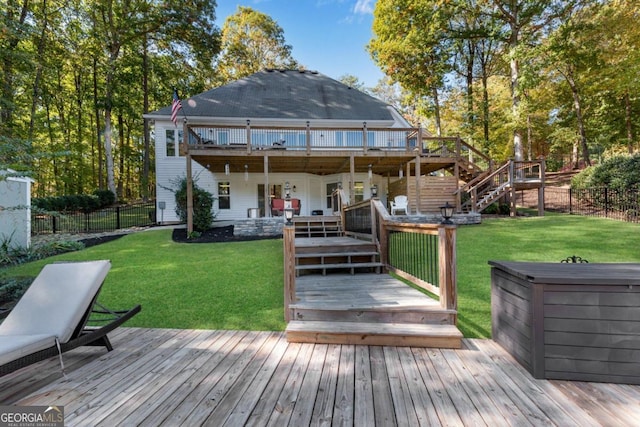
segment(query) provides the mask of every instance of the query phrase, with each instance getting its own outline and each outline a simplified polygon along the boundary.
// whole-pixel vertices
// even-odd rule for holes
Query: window
[[[184,150],[182,150],[183,138],[183,131],[176,129],[166,129],[166,157],[174,157],[178,155],[184,155]],[[180,146],[180,151],[175,149]]]
[[[230,209],[230,182],[218,182],[218,207],[220,210],[225,209]]]
[[[335,183],[330,183],[326,184],[326,192],[327,208],[332,208],[332,194],[335,190],[339,188],[339,184],[337,182]]]
[[[176,150],[175,137],[175,131],[172,129],[167,129],[166,132],[166,156],[169,157],[174,157],[175,155]]]
[[[354,200],[356,203],[360,202],[364,200],[364,182],[355,182],[354,185]]]

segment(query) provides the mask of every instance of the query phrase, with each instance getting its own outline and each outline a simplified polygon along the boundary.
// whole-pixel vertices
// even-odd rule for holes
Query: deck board
[[[463,349],[456,350],[392,347],[287,343],[282,332],[179,330],[121,328],[111,336],[115,351],[108,353],[96,348],[76,349],[64,355],[67,367],[66,378],[61,375],[57,358],[52,358],[0,378],[0,405],[64,405],[66,426],[119,425],[229,425],[327,426],[332,425],[485,425],[496,426],[519,425],[561,425],[565,426],[634,425],[640,417],[640,386],[562,381],[536,380],[505,351],[491,340],[464,339]]]

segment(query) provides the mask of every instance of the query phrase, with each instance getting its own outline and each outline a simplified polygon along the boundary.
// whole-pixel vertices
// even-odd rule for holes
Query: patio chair
[[[390,201],[391,209],[391,214],[395,216],[397,211],[403,211],[407,215],[409,214],[408,205],[408,199],[406,195],[398,195],[400,196],[395,196],[394,201]]]
[[[97,298],[103,282],[110,268],[110,261],[100,261],[55,263],[46,265],[8,315],[0,325],[0,376],[45,359],[59,355],[62,372],[64,373],[63,353],[80,346],[105,346],[108,352],[113,349],[107,334],[138,313],[142,308],[138,305],[127,311],[110,311],[97,303]],[[100,326],[88,326],[91,314],[96,312],[101,318],[96,321],[106,324]]]

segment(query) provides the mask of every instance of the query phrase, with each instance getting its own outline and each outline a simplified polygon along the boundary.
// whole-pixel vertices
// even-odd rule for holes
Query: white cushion
[[[23,356],[28,355],[55,345],[55,337],[48,335],[20,335],[16,336],[0,336],[0,366],[15,360]]]
[[[106,260],[98,261],[59,263],[49,264],[45,266],[13,309],[0,325],[0,336],[15,335],[23,336],[34,335],[45,335],[58,338],[62,344],[68,341],[99,290],[110,268],[110,262]]]

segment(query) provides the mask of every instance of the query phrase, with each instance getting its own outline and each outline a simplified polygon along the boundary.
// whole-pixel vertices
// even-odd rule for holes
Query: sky
[[[292,46],[292,57],[309,70],[317,71],[337,80],[345,74],[356,76],[367,88],[373,88],[384,75],[375,64],[366,50],[366,46],[372,37],[372,25],[375,0],[247,0],[243,1],[225,0],[217,0],[216,17],[217,24],[221,29],[226,18],[237,11],[238,6],[246,6],[270,16],[283,30],[286,43]]]

